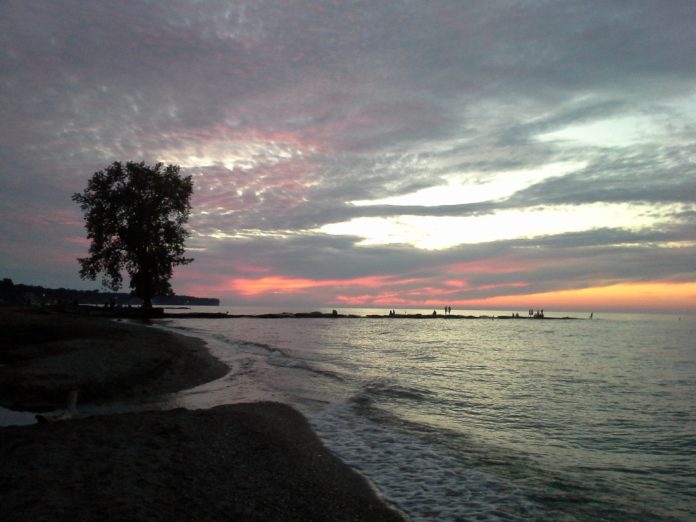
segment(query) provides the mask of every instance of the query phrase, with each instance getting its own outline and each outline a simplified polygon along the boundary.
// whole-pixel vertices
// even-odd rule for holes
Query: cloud
[[[27,2],[11,0],[0,3],[0,117],[1,266],[9,276],[61,286],[92,285],[79,281],[72,259],[84,254],[79,213],[70,200],[92,173],[119,159],[179,163],[195,182],[190,242],[197,262],[176,272],[182,287],[238,297],[240,281],[310,282],[273,299],[352,303],[427,302],[428,294],[464,300],[599,285],[603,281],[694,280],[686,260],[693,243],[695,176],[692,150],[696,109],[693,27],[696,17],[693,1],[565,2],[494,0],[487,2],[322,2],[303,0],[113,2],[66,0]],[[500,260],[522,268],[515,272],[451,273],[442,267],[480,263],[496,267]],[[527,222],[545,211],[544,227],[535,229]],[[385,282],[383,290],[359,284],[372,278]],[[348,222],[369,225],[360,233],[345,227]],[[475,245],[465,235],[485,230]],[[412,247],[414,243],[439,249],[428,251]]]

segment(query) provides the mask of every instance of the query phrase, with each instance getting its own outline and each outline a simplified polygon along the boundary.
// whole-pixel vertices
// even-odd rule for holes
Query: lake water
[[[633,315],[613,316],[607,314],[598,320],[462,319],[325,319],[175,319],[168,322],[171,328],[208,339],[211,350],[233,367],[228,377],[173,396],[169,406],[206,407],[227,402],[268,399],[290,403],[305,413],[325,444],[374,483],[385,497],[415,520],[681,520],[696,520],[696,322],[693,317]]]

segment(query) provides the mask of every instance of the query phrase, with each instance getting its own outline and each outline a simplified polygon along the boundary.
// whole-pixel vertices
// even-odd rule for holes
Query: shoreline
[[[3,520],[49,519],[162,520],[407,520],[406,516],[383,501],[368,480],[325,448],[303,415],[290,406],[277,403],[261,402],[220,406],[203,410],[175,410],[121,413],[24,426],[0,427],[0,486],[6,494],[0,513]],[[108,320],[1,307],[0,316],[0,404],[26,410],[39,406],[44,410],[64,406],[64,391],[80,388],[80,401],[104,404],[183,390],[227,374],[228,367],[213,357],[202,340],[157,329]]]
[[[230,369],[210,353],[201,339],[184,336],[139,324],[103,318],[65,314],[30,308],[1,307],[0,315],[0,405],[13,410],[44,412],[65,407],[67,394],[74,390],[79,392],[78,404],[100,404],[119,401],[129,402],[139,398],[166,394],[189,388],[224,376]]]

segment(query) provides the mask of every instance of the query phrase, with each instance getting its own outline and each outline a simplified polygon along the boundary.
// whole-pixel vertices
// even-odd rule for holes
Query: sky
[[[176,293],[220,298],[225,305],[285,308],[335,307],[494,309],[696,311],[696,3],[692,0],[430,0],[256,0],[248,1],[199,0],[1,0],[0,13],[0,275],[19,283],[82,289],[98,288],[100,283],[79,279],[77,258],[86,256],[88,246],[82,216],[71,195],[84,189],[90,176],[117,160],[174,163],[195,180],[186,252],[196,261],[176,269],[172,284]]]

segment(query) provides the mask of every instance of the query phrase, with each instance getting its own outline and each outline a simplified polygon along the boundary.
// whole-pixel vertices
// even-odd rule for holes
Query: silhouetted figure
[[[432,315],[435,316],[437,315],[436,309],[435,311],[434,309]]]

